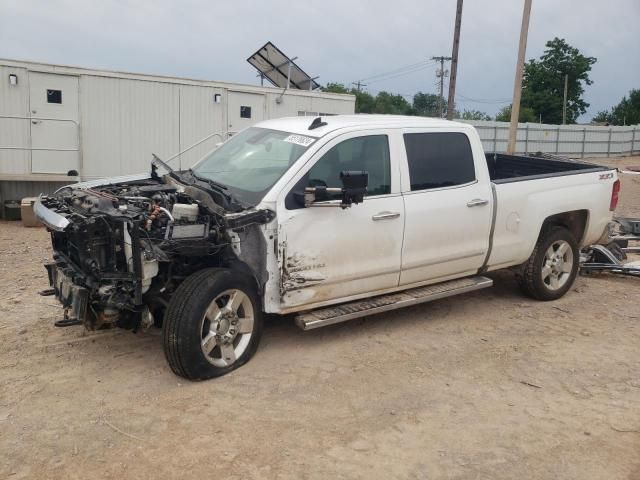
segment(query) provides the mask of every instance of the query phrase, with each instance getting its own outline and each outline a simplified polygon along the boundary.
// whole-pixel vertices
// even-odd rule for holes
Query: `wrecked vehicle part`
[[[614,217],[608,228],[608,243],[604,245],[591,245],[585,248],[581,254],[580,272],[584,275],[605,272],[640,278],[640,261],[627,261],[627,254],[633,254],[640,253],[640,247],[630,244],[630,242],[640,242],[640,218]]]
[[[47,266],[51,285],[65,310],[64,326],[83,324],[90,330],[115,326],[136,330],[154,325],[163,328],[163,343],[165,356],[173,372],[191,379],[202,379],[225,374],[243,364],[256,352],[262,329],[262,312],[272,308],[273,286],[269,282],[278,275],[276,253],[270,246],[277,243],[273,222],[277,205],[273,199],[264,200],[274,186],[315,140],[285,131],[250,127],[235,135],[188,170],[175,170],[166,162],[154,155],[149,176],[99,180],[65,187],[50,196],[41,198],[38,209],[41,220],[48,218],[55,260]]]
[[[186,277],[203,268],[233,266],[251,275],[261,288],[268,277],[263,259],[266,245],[259,226],[274,218],[274,213],[251,208],[240,212],[235,205],[231,213],[215,203],[204,187],[180,183],[176,176],[159,178],[137,179],[120,183],[95,184],[80,189],[73,185],[61,189],[53,195],[40,197],[35,207],[36,216],[50,229],[55,261],[46,265],[51,285],[71,320],[79,320],[90,330],[114,325],[134,329],[152,322],[159,324],[173,292]],[[242,255],[237,255],[231,247],[231,235],[237,235],[246,246]]]
[[[628,258],[627,254],[635,254],[640,253],[640,246],[636,243],[640,241],[640,218],[634,218],[614,216],[608,226],[607,231],[602,240],[602,244],[589,245],[582,250],[580,257],[580,272],[584,275],[606,272],[640,278],[640,261],[626,261]]]
[[[45,226],[51,230],[62,232],[69,225],[69,221],[64,216],[60,215],[54,211],[50,210],[42,204],[42,195],[40,195],[34,204],[34,212],[36,215]]]
[[[597,273],[606,272],[640,278],[640,261],[623,263],[611,249],[603,245],[591,245],[584,250],[580,270],[583,275],[587,275]]]

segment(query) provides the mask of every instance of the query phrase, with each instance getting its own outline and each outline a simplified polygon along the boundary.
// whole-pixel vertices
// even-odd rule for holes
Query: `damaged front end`
[[[204,268],[242,264],[232,244],[241,232],[272,220],[272,211],[245,207],[221,200],[215,191],[186,176],[173,174],[162,177],[140,178],[105,184],[90,182],[68,186],[49,196],[41,196],[34,206],[36,216],[50,229],[54,261],[46,265],[51,287],[64,308],[69,324],[82,323],[90,330],[114,326],[136,329],[154,324],[160,326],[164,312],[177,286],[189,275]],[[252,273],[256,265],[247,266]]]

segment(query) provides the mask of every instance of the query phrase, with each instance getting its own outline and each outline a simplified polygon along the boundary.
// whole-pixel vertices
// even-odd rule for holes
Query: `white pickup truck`
[[[513,267],[526,294],[540,300],[556,300],[569,290],[577,274],[580,248],[603,239],[618,197],[619,182],[613,169],[576,161],[485,153],[475,129],[470,125],[429,118],[357,115],[269,120],[242,131],[203,158],[193,169],[177,172],[156,158],[152,174],[70,185],[36,203],[36,214],[51,229],[55,261],[47,265],[52,289],[65,308],[65,319],[60,325],[83,324],[88,328],[120,327],[136,329],[154,325],[162,327],[166,357],[174,373],[195,380],[222,375],[242,365],[256,352],[262,332],[263,313],[294,314],[296,323],[305,330],[491,286],[485,272]],[[159,176],[159,166],[169,172]]]

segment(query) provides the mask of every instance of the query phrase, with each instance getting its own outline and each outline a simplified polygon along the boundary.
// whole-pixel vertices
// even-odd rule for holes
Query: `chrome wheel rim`
[[[231,289],[223,292],[214,298],[207,309],[201,323],[201,347],[206,359],[216,367],[226,367],[232,365],[248,348],[254,328],[254,312],[251,298],[239,289]]]
[[[559,240],[551,244],[545,253],[541,275],[543,282],[548,289],[555,291],[563,288],[570,278],[573,267],[574,258],[572,249],[569,243],[563,240]]]

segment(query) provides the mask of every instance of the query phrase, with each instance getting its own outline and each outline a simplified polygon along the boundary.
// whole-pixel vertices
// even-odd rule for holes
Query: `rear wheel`
[[[164,349],[167,360],[171,368],[176,374],[192,380],[200,380],[223,375],[246,363],[256,352],[262,332],[262,316],[253,280],[248,276],[226,269],[207,269],[196,273],[186,279],[174,293],[166,313],[164,325]]]
[[[533,298],[545,301],[554,300],[563,296],[571,287],[577,274],[579,265],[579,254],[577,242],[571,233],[564,227],[555,226],[549,228],[542,233],[529,259],[523,266],[523,270],[520,279],[520,283],[524,293]]]

